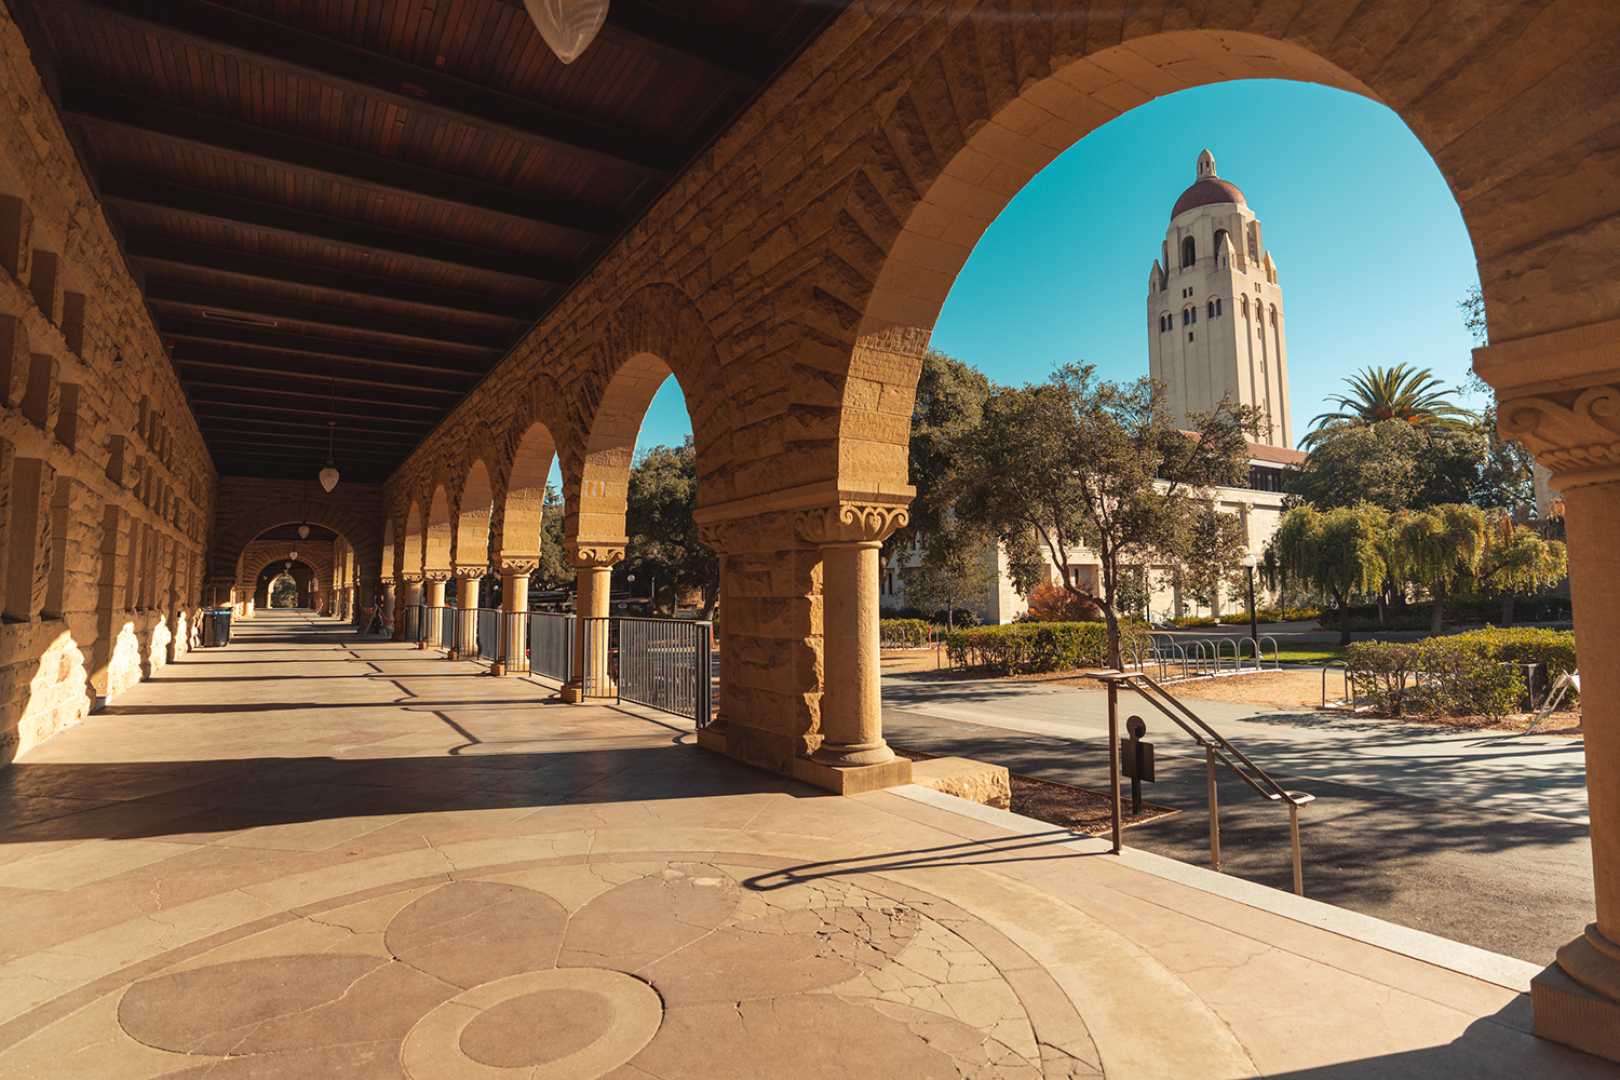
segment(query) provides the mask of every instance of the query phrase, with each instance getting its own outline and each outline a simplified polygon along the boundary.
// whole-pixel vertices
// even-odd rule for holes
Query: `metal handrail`
[[[1216,781],[1216,763],[1222,763],[1264,799],[1285,804],[1289,810],[1294,893],[1303,896],[1303,869],[1298,816],[1299,808],[1314,801],[1314,796],[1301,792],[1290,792],[1199,716],[1152,678],[1141,672],[1115,672],[1102,675],[1108,687],[1113,830],[1113,843],[1116,853],[1121,849],[1122,813],[1119,779],[1118,689],[1122,686],[1131,689],[1190,736],[1205,751],[1210,823],[1211,862],[1217,871],[1221,869],[1218,792]]]

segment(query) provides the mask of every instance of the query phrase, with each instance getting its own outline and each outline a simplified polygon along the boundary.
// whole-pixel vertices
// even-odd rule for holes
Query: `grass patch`
[[[1345,658],[1345,650],[1341,647],[1326,646],[1322,647],[1280,649],[1278,659],[1284,662],[1303,663],[1324,663],[1331,660],[1341,660]],[[1269,651],[1266,656],[1267,660],[1271,659]]]

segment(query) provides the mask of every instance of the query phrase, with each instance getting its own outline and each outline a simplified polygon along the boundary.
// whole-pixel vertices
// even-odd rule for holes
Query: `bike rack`
[[[1334,659],[1325,662],[1322,669],[1322,692],[1321,697],[1322,707],[1326,708],[1328,704],[1326,686],[1329,671],[1335,667],[1342,669],[1345,689],[1344,701],[1353,713],[1355,707],[1354,678],[1347,661],[1340,659]]]

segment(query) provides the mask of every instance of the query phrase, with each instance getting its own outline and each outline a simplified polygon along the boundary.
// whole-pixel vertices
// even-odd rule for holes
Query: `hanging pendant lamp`
[[[335,382],[329,382],[329,409],[328,432],[329,440],[327,464],[318,474],[319,483],[327,493],[331,493],[339,482],[340,474],[334,463],[333,452],[333,443],[335,424]]]
[[[310,526],[306,523],[299,524],[297,531],[299,539],[308,539],[311,533]]]
[[[590,45],[604,24],[610,0],[525,0],[525,7],[547,44],[563,63],[567,64],[578,58]]]

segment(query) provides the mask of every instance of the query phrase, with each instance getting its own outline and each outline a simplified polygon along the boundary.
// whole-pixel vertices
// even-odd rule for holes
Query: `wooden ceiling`
[[[570,66],[552,56],[518,0],[5,0],[27,35],[46,82],[99,190],[222,475],[313,476],[327,460],[328,420],[334,420],[334,455],[345,479],[381,481],[844,3],[839,0],[612,0],[608,24],[591,48]]]

